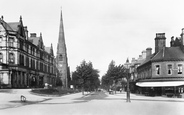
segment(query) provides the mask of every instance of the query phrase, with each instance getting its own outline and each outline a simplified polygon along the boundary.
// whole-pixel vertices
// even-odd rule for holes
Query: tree
[[[82,91],[86,90],[90,91],[94,90],[100,86],[99,73],[99,71],[98,70],[93,68],[92,62],[88,62],[88,64],[85,60],[80,64],[81,65],[76,67],[76,71],[73,72],[72,77],[73,83],[75,88],[82,89]]]
[[[112,88],[116,89],[116,85],[121,78],[125,78],[126,76],[126,68],[122,65],[121,64],[117,66],[116,64],[115,66],[115,62],[112,60],[109,65],[107,72],[102,78],[102,86],[107,89],[111,88],[109,87],[114,87]]]

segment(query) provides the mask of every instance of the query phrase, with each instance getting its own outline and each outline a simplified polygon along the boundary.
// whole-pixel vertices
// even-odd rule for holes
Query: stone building
[[[62,10],[61,12],[60,20],[59,35],[57,48],[56,61],[56,65],[58,69],[59,73],[58,78],[59,76],[59,78],[62,82],[62,84],[60,84],[64,87],[62,88],[67,88],[69,87],[70,75],[68,64],[67,51],[66,46],[64,32],[63,21],[62,14]],[[58,85],[60,85],[59,83]]]
[[[146,58],[144,62],[138,67],[137,68],[138,77],[136,85],[139,86],[139,92],[148,95],[156,95],[177,96],[181,96],[182,93],[183,95],[184,81],[184,33],[184,29],[182,29],[182,32],[181,37],[179,37],[174,40],[174,37],[171,38],[171,45],[170,47],[166,47],[166,40],[165,33],[158,33],[156,34],[155,43],[155,51],[153,54],[151,48],[148,48],[146,52]]]
[[[4,87],[17,88],[38,87],[43,87],[45,83],[52,84],[50,85],[55,85],[56,71],[56,63],[53,52],[52,43],[50,47],[45,47],[42,38],[42,34],[39,35],[41,36],[37,36],[36,33],[31,33],[30,38],[28,35],[28,31],[27,27],[23,25],[22,17],[19,18],[21,19],[17,22],[12,22],[8,23],[4,21],[3,17],[1,17],[0,22],[0,84],[1,88]]]

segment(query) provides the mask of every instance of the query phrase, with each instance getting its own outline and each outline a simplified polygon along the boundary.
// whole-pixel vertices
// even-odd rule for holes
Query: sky
[[[132,58],[138,58],[142,51],[149,47],[152,47],[152,53],[154,53],[154,38],[156,37],[156,33],[166,33],[166,46],[169,47],[171,36],[179,37],[181,33],[181,29],[184,28],[184,0],[1,0],[0,15],[3,15],[5,22],[17,22],[22,15],[23,25],[28,27],[29,33],[37,33],[38,37],[42,32],[43,42],[46,47],[53,45],[55,56],[57,51],[57,45],[59,33],[60,15],[62,10],[63,21],[65,36],[65,40],[67,48],[68,62],[71,72],[75,71],[77,66],[84,60],[88,62],[92,61],[94,69],[98,69],[100,72],[100,76],[105,74],[111,61],[114,60],[116,65],[123,64],[125,63],[127,58],[131,61]]]

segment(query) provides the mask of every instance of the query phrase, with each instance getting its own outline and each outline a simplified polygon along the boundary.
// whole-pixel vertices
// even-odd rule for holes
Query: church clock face
[[[61,68],[63,66],[62,62],[59,62],[59,67]]]

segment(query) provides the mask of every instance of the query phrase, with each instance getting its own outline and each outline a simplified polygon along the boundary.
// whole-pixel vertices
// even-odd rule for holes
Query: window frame
[[[156,75],[161,75],[161,65],[160,64],[157,64],[155,65]],[[159,66],[159,71],[157,70],[157,66]]]
[[[183,65],[182,64],[178,64],[177,67],[177,74],[181,75],[182,73],[183,75]]]
[[[14,37],[9,37],[8,41],[9,47],[14,47],[14,43],[15,39]]]
[[[167,64],[167,74],[169,75],[172,75],[173,73],[173,65],[171,64]],[[170,74],[169,74],[169,70],[170,70]],[[168,67],[171,66],[171,68]]]
[[[15,62],[15,55],[12,51],[10,54],[9,52],[9,63],[14,64]],[[12,53],[12,57],[11,55]]]
[[[3,60],[3,53],[0,53],[0,61],[2,64]],[[2,54],[2,59],[1,57]]]

